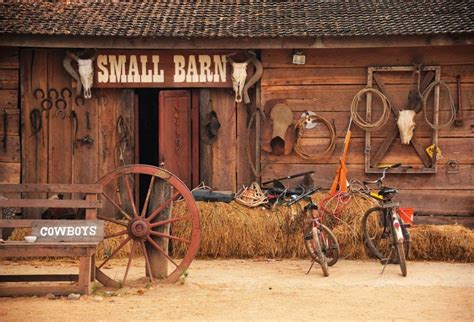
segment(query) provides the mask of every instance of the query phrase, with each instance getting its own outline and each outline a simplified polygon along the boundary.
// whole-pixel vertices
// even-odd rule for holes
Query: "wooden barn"
[[[217,190],[236,191],[254,181],[260,182],[312,170],[315,185],[328,190],[333,181],[351,119],[351,136],[347,158],[348,178],[373,179],[380,175],[379,165],[401,163],[401,167],[390,170],[385,184],[399,188],[402,203],[415,207],[420,222],[445,222],[474,223],[474,4],[467,0],[447,2],[390,2],[354,1],[337,3],[321,1],[160,1],[153,2],[59,1],[1,1],[0,11],[0,183],[94,183],[106,173],[119,166],[136,163],[161,165],[181,178],[190,189],[203,182]],[[396,122],[402,110],[414,111],[415,132],[409,143],[402,144]]]

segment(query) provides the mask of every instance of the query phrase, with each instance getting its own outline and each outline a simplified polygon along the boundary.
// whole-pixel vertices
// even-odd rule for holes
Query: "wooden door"
[[[159,136],[158,140],[159,144],[159,162],[164,164],[165,168],[177,176],[190,188],[192,187],[192,155],[192,115],[191,92],[188,90],[167,90],[160,91],[158,108],[159,126]]]

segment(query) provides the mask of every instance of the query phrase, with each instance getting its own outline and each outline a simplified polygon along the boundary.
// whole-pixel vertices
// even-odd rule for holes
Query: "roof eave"
[[[104,48],[137,49],[237,49],[271,49],[294,48],[359,48],[382,47],[444,46],[455,45],[474,45],[474,33],[460,34],[412,35],[376,36],[340,36],[296,37],[276,38],[272,37],[264,38],[241,37],[237,38],[145,38],[138,37],[136,38],[93,36],[38,35],[4,34],[0,36],[0,46],[13,47],[73,48]]]

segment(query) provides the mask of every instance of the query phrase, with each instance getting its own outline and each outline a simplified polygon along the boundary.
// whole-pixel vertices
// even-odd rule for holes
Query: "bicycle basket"
[[[409,224],[411,226],[413,225],[414,209],[415,208],[401,208],[400,206],[399,211],[399,213],[400,217],[405,224]]]

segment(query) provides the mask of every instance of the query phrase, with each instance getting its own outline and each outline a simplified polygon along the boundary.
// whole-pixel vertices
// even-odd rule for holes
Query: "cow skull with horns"
[[[249,88],[253,86],[261,77],[263,72],[263,68],[261,63],[256,57],[256,53],[248,50],[247,60],[243,62],[236,62],[230,57],[235,55],[235,53],[226,55],[227,60],[231,63],[232,67],[232,79],[233,87],[235,94],[235,101],[239,103],[243,98],[245,104],[250,104],[250,99],[248,93]],[[249,63],[253,64],[255,68],[255,72],[246,84],[247,72],[247,67]]]
[[[84,89],[83,94],[84,98],[88,99],[92,97],[91,93],[91,89],[93,84],[93,63],[97,57],[97,51],[95,51],[93,55],[86,59],[80,58],[80,55],[84,53],[77,54],[67,51],[67,54],[63,61],[63,66],[68,72],[77,82],[76,94],[81,96],[82,86]],[[78,66],[77,71],[72,67],[72,59],[76,62]]]
[[[409,145],[414,133],[414,129],[416,124],[415,121],[416,114],[421,111],[421,104],[417,104],[417,106],[412,108],[408,107],[404,109],[399,111],[397,119],[397,125],[399,130],[401,142],[403,145]]]

